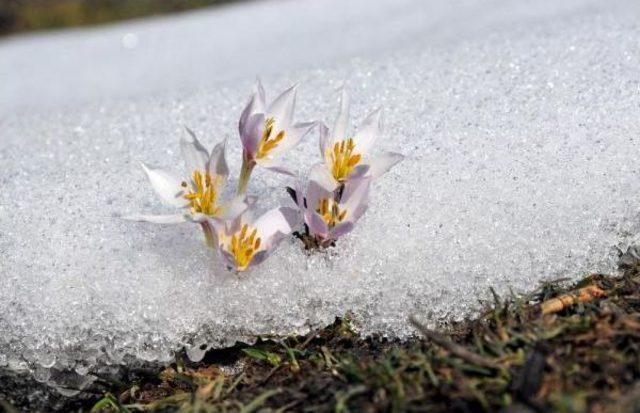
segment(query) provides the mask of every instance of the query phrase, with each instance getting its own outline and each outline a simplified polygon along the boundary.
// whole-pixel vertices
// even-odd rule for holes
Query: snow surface
[[[352,311],[362,332],[404,336],[412,332],[406,317],[415,313],[431,321],[468,315],[492,286],[500,292],[533,288],[539,280],[613,270],[617,249],[635,241],[639,232],[640,82],[639,9],[633,2],[408,0],[375,3],[365,0],[309,2],[289,0],[242,3],[180,16],[131,22],[107,27],[9,38],[0,43],[0,368],[29,369],[39,380],[81,386],[91,381],[94,366],[122,363],[131,358],[169,362],[174,351],[186,346],[195,360],[202,355],[201,346],[222,346],[260,334],[291,334],[331,322],[336,317]],[[337,108],[337,87],[346,83],[352,95],[355,123],[377,105],[385,106],[385,130],[378,147],[407,154],[406,160],[374,184],[370,209],[355,231],[326,253],[308,255],[296,240],[286,241],[270,261],[242,277],[219,269],[216,257],[204,248],[201,233],[194,226],[161,226],[123,221],[121,215],[165,210],[154,195],[137,160],[181,171],[178,143],[183,123],[192,127],[209,147],[229,135],[229,161],[237,177],[241,152],[235,126],[256,74],[262,74],[269,98],[292,83],[300,81],[297,120],[323,119],[332,124]],[[257,169],[249,191],[265,198],[264,207],[289,202],[282,188],[288,179]],[[316,132],[286,157],[290,166],[301,170],[320,160]],[[62,370],[75,371],[73,378],[59,376]]]

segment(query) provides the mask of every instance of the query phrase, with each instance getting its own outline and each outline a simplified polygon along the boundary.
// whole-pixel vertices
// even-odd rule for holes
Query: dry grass
[[[593,274],[576,285],[567,286],[560,282],[545,283],[538,291],[524,297],[495,298],[481,317],[451,326],[443,331],[428,330],[416,320],[412,321],[424,335],[407,341],[391,341],[376,337],[363,339],[353,332],[348,319],[337,320],[333,325],[304,337],[260,341],[254,346],[242,346],[210,352],[202,363],[177,362],[156,375],[122,388],[109,388],[109,394],[95,405],[94,411],[269,412],[299,411],[304,412],[401,412],[407,411],[450,412],[636,412],[640,406],[640,279],[637,262],[624,267],[624,277],[617,278]],[[236,366],[230,373],[228,366]]]

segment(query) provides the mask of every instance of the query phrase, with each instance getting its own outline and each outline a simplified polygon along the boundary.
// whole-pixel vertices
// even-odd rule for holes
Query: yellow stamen
[[[335,179],[340,182],[344,182],[350,175],[361,160],[361,154],[354,153],[355,145],[353,138],[349,138],[349,139],[334,143],[333,148],[328,148],[326,155],[331,166],[331,172]]]
[[[188,192],[182,196],[189,201],[189,206],[192,213],[200,213],[211,216],[218,216],[221,212],[221,207],[217,204],[219,180],[211,176],[208,172],[203,174],[199,171],[194,171],[192,177],[193,187],[189,188],[187,182],[182,182],[181,187],[188,188]]]
[[[256,158],[262,158],[268,155],[273,149],[277,147],[280,142],[285,138],[285,131],[281,130],[276,133],[274,137],[271,135],[274,134],[274,129],[275,121],[273,117],[271,117],[266,119],[262,138],[258,144],[258,150],[257,148]]]
[[[318,206],[316,210],[320,215],[330,229],[334,227],[344,220],[347,214],[347,210],[341,210],[337,202],[331,199],[325,198],[318,201]]]
[[[245,270],[251,262],[255,254],[261,246],[261,238],[257,237],[257,229],[252,229],[246,224],[244,224],[240,231],[236,232],[231,238],[231,240],[228,246],[228,251],[235,259],[237,269],[241,271]],[[247,236],[248,232],[251,235]]]

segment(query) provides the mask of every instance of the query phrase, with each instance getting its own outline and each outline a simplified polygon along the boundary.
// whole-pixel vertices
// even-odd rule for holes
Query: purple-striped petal
[[[335,226],[330,232],[329,237],[334,240],[335,240],[352,231],[354,227],[354,222],[346,221]]]
[[[222,184],[225,183],[229,175],[229,168],[227,164],[225,155],[226,145],[227,139],[225,138],[222,142],[218,143],[213,149],[207,163],[207,169],[209,173],[222,179]]]
[[[245,154],[251,159],[255,158],[259,142],[261,137],[265,122],[265,118],[263,113],[257,113],[249,117],[240,131],[240,137]]]
[[[326,238],[329,234],[329,229],[327,224],[317,212],[309,208],[305,214],[305,222],[307,225],[311,234],[322,238]]]

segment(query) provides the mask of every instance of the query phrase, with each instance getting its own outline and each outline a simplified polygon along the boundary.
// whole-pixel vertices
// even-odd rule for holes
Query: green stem
[[[205,241],[207,246],[213,249],[217,248],[217,243],[216,236],[212,227],[208,221],[205,221],[201,223],[201,224],[205,237]]]
[[[246,194],[247,189],[250,178],[252,171],[256,164],[255,161],[249,159],[245,156],[243,156],[243,160],[239,179],[237,191],[237,195],[242,195]]]

